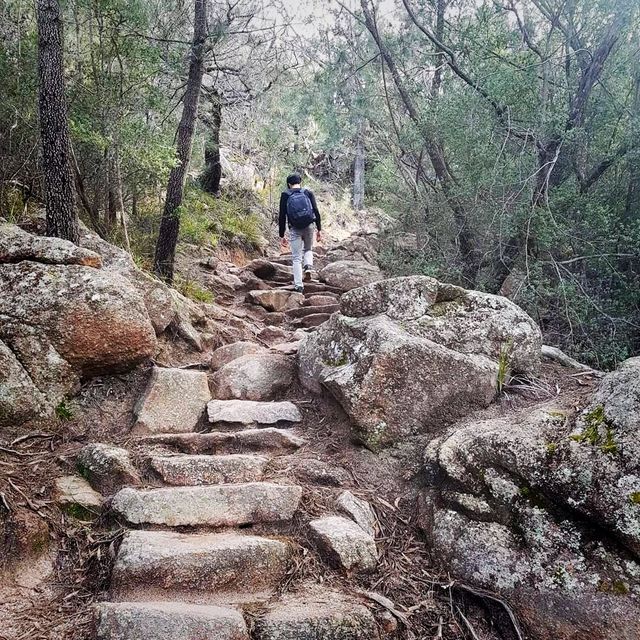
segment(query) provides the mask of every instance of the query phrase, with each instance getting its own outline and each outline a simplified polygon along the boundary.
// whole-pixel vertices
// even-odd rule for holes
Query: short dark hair
[[[286,180],[288,186],[294,185],[297,184],[301,184],[302,180],[301,175],[296,173],[289,175]]]

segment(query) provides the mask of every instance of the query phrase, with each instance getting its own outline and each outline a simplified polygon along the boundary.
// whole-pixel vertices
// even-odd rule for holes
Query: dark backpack
[[[290,226],[296,229],[304,229],[315,221],[315,214],[314,214],[311,201],[305,190],[301,189],[291,189],[287,191],[289,195],[287,201],[286,206],[287,218]]]

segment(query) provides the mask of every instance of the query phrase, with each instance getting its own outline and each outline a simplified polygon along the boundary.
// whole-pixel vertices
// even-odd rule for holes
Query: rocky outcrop
[[[76,389],[81,378],[128,369],[152,355],[156,346],[155,334],[142,298],[131,282],[119,274],[100,267],[103,258],[95,252],[60,239],[33,236],[12,225],[1,225],[0,231],[0,356],[6,365],[0,374],[4,382],[0,400],[0,426],[9,425],[15,426],[31,418],[49,416],[64,397]]]
[[[353,290],[342,296],[341,311],[302,342],[299,351],[299,373],[302,383],[312,391],[319,392],[324,388],[332,393],[352,419],[357,437],[372,449],[391,444],[413,433],[441,431],[444,425],[476,408],[487,406],[495,397],[500,375],[506,379],[511,373],[536,374],[540,364],[541,333],[532,319],[518,307],[506,299],[440,283],[432,278],[414,276],[386,280]]]
[[[424,495],[423,523],[436,557],[440,558],[446,571],[454,577],[477,586],[498,591],[513,605],[534,639],[635,639],[640,633],[640,608],[637,603],[640,585],[640,358],[633,358],[605,377],[586,409],[576,417],[552,404],[522,416],[470,423],[430,443],[426,455],[427,489]]]

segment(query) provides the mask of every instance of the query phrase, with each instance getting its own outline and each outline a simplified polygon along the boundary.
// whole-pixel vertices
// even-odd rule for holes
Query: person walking
[[[293,265],[294,290],[298,292],[304,292],[303,280],[310,280],[313,267],[313,257],[314,225],[316,229],[316,241],[321,243],[321,219],[314,194],[311,190],[301,188],[302,177],[298,174],[292,174],[287,177],[287,189],[281,193],[279,209],[279,233],[282,249],[286,251],[287,243],[285,234],[288,225]]]

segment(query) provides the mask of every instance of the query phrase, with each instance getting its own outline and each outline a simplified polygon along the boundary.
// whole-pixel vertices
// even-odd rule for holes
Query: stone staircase
[[[81,456],[89,478],[99,481],[100,474],[122,479],[111,500],[111,511],[127,528],[115,557],[108,602],[96,604],[96,640],[375,640],[382,637],[372,611],[355,595],[306,580],[287,591],[282,588],[297,558],[309,544],[329,565],[346,576],[376,568],[376,546],[371,529],[372,511],[362,500],[351,513],[348,507],[334,512],[308,522],[302,539],[292,519],[299,509],[304,489],[287,478],[264,478],[273,458],[292,455],[306,444],[296,427],[304,417],[294,402],[210,397],[207,372],[178,369],[154,369],[147,389],[136,408],[137,421],[131,433],[136,436],[129,451],[105,445],[89,445]],[[319,282],[306,283],[304,295],[293,293],[286,267],[276,262],[258,265],[259,278],[278,295],[269,297],[270,313],[283,313],[283,325],[289,330],[313,330],[339,309],[339,290]],[[217,356],[219,363],[263,357],[241,342]],[[266,297],[247,295],[250,304],[267,306]],[[359,509],[369,510],[369,523],[362,523]]]

